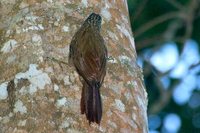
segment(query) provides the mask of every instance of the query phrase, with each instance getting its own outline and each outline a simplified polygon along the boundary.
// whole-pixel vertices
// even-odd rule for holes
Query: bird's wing
[[[87,83],[94,81],[102,83],[106,72],[106,64],[107,52],[106,48],[104,44],[103,38],[99,37],[98,39],[100,40],[95,40],[98,38],[90,37],[92,38],[88,38],[88,40],[84,40],[87,42],[86,47],[85,45],[82,49],[84,50],[78,52],[77,54],[81,54],[75,59],[74,60],[74,64],[78,72],[84,79]]]

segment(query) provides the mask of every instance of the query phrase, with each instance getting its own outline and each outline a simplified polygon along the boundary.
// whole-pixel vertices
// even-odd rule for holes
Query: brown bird
[[[100,33],[101,27],[101,22],[102,20],[100,15],[93,13],[84,21],[84,22],[80,28],[75,34],[71,42],[70,46],[70,50],[69,61],[73,63],[78,73],[82,78],[82,85],[83,83],[81,102],[81,114],[86,114],[86,116],[89,122],[89,124],[92,122],[97,122],[95,123],[100,124],[101,119],[102,115],[102,106],[100,92],[100,86],[101,88],[106,73],[107,51],[104,40]]]

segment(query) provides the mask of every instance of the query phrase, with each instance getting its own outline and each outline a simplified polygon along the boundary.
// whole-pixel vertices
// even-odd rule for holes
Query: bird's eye
[[[100,88],[100,82],[97,82],[96,85],[97,88]]]

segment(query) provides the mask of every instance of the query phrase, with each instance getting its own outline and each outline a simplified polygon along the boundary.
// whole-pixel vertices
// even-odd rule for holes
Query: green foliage
[[[135,39],[136,45],[136,49],[139,57],[144,57],[144,51],[151,49],[154,52],[162,45],[167,42],[174,42],[178,45],[179,53],[181,53],[185,42],[189,39],[193,39],[200,45],[200,0],[128,0],[129,12],[133,34]],[[167,91],[160,87],[158,82],[163,75],[168,75],[170,71],[165,73],[161,73],[153,70],[155,69],[149,62],[149,58],[145,59],[143,66],[145,81],[149,98],[148,115],[154,114],[159,115],[162,120],[167,114],[172,113],[178,114],[181,119],[181,127],[179,131],[181,133],[200,133],[200,128],[196,127],[194,123],[194,120],[200,112],[200,107],[194,109],[189,106],[188,103],[183,105],[179,105],[173,100],[172,96],[174,89],[181,81],[181,79],[170,79],[171,83]],[[152,109],[159,102],[164,104],[161,107],[157,106],[157,110]],[[155,130],[163,132],[163,123],[161,123],[160,127]],[[200,93],[200,89],[196,89],[193,93]],[[163,96],[170,97],[163,102]],[[200,120],[196,123],[200,124]]]

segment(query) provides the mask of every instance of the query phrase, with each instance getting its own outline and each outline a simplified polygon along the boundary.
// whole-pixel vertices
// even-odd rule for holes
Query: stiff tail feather
[[[97,122],[95,123],[100,124],[101,119],[102,115],[102,106],[100,94],[100,90],[98,89],[100,89],[99,85],[96,84],[96,83],[92,86],[87,85],[86,81],[83,86],[82,92],[81,103],[81,114],[86,114],[87,120],[88,118],[89,123],[93,122]]]

